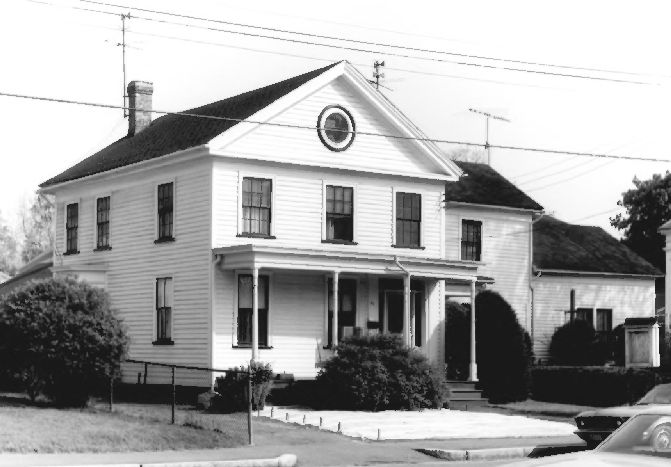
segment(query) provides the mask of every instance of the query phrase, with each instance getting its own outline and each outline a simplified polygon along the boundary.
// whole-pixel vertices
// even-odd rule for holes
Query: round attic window
[[[354,139],[355,125],[352,115],[347,110],[340,106],[333,105],[325,108],[320,114],[318,120],[318,134],[323,144],[332,151],[343,151],[351,145]]]

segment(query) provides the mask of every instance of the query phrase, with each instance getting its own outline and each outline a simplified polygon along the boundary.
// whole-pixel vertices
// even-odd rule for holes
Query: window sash
[[[237,345],[252,345],[252,300],[253,288],[252,275],[248,274],[240,274],[238,277],[238,302],[237,325]],[[268,317],[269,277],[261,274],[258,279],[258,335],[259,345],[264,346],[268,346]]]
[[[421,195],[413,193],[396,192],[396,245],[399,246],[420,247],[421,220]]]
[[[247,177],[243,177],[242,201],[243,233],[249,234],[270,235],[272,199],[272,180]]]
[[[78,203],[73,203],[66,206],[66,252],[70,253],[72,252],[76,252],[78,247]]]
[[[97,214],[96,212],[97,233],[96,248],[109,247],[109,232],[110,210],[110,197],[104,197],[102,198],[98,198],[96,204]]]
[[[326,240],[334,240],[353,241],[353,188],[340,186],[326,185]]]
[[[170,183],[158,185],[157,209],[158,213],[158,239],[173,238],[173,222],[174,218],[173,211],[174,185],[171,181]]]
[[[481,261],[482,236],[482,221],[462,220],[461,256],[462,260]]]
[[[168,277],[156,279],[156,336],[157,340],[171,340],[173,292],[173,287],[172,278]]]
[[[596,322],[595,329],[597,333],[609,333],[612,329],[612,309],[596,309]]]

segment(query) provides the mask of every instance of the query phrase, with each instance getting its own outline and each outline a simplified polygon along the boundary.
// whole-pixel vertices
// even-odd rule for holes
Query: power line
[[[482,68],[542,75],[598,81],[642,85],[658,84],[648,82],[586,75],[582,74],[563,73],[548,71],[478,63],[444,59],[433,57],[428,57],[355,47],[334,44],[322,43],[292,38],[280,37],[266,34],[262,34],[203,26],[135,15],[132,18],[146,21],[180,26],[249,37],[253,37],[306,45],[337,49],[370,54],[390,56],[409,59]],[[86,11],[110,14],[110,12],[99,10],[81,8],[72,6],[72,8]],[[184,15],[165,12],[157,12],[161,14],[180,17]],[[144,9],[128,7],[140,11],[145,11]],[[47,4],[42,2],[34,2],[36,3]],[[104,4],[112,6],[115,4]]]
[[[533,184],[538,181],[551,177],[569,172],[577,168],[584,168],[586,164],[593,162],[598,159],[593,159],[586,162],[582,161],[567,168],[560,170],[531,179],[524,182],[520,183],[521,186],[528,184]],[[578,158],[582,156],[574,156],[574,158]]]
[[[512,176],[511,178],[514,183],[518,183],[522,179],[528,177],[529,175],[533,175],[539,172],[543,172],[551,168],[571,161],[579,158],[581,156],[573,156],[572,158],[566,159],[561,160],[548,165],[546,165],[539,169],[535,169],[518,175]],[[522,184],[527,182],[521,182]]]
[[[125,9],[131,8],[139,11],[200,21],[216,23],[267,31],[290,34],[307,37],[362,44],[372,46],[378,46],[418,52],[437,54],[475,59],[505,62],[526,65],[550,67],[585,71],[589,71],[636,76],[656,76],[651,74],[618,70],[585,67],[529,61],[463,53],[440,50],[406,46],[397,44],[369,41],[297,31],[288,29],[268,27],[244,23],[220,20],[165,11],[148,9],[92,0],[79,0],[80,2]]]
[[[189,112],[181,112],[125,107],[125,109],[167,115],[174,115],[224,121],[298,129],[304,129],[313,131],[324,129],[315,126],[259,121],[246,119],[198,114]],[[533,148],[517,146],[491,145],[491,147],[501,149],[558,154],[578,155],[619,160],[635,160],[651,162],[660,162],[669,163],[671,160],[658,158],[629,155],[619,155],[566,151],[555,149]],[[348,134],[380,137],[399,140],[407,140],[436,143],[455,144],[478,147],[484,147],[484,143],[477,143],[453,140],[387,134],[329,128],[329,131],[335,131]],[[0,91],[0,96],[11,97],[31,100],[52,102],[111,109],[123,109],[123,106],[90,102],[75,100],[4,92]]]
[[[530,193],[544,190],[551,187],[582,177],[596,170],[604,167],[614,162],[611,160],[597,166],[595,166],[588,170],[583,172],[561,180],[542,186],[524,190]]]

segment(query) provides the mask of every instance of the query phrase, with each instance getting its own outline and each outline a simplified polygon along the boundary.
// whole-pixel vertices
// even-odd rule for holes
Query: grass
[[[206,430],[202,424],[191,422],[187,419],[179,419],[179,424],[171,425],[166,423],[166,419],[147,416],[133,416],[120,410],[111,414],[95,407],[87,409],[58,409],[32,404],[26,399],[14,396],[0,396],[0,452],[17,453],[98,452],[114,452],[221,448],[245,445],[246,441],[246,426],[224,424]],[[170,410],[167,406],[167,421],[170,421]]]
[[[508,410],[512,412],[533,415],[541,415],[558,417],[571,418],[575,417],[578,413],[589,410],[593,410],[595,407],[569,404],[556,403],[537,401],[530,399],[523,401],[504,404],[493,404],[490,406]]]

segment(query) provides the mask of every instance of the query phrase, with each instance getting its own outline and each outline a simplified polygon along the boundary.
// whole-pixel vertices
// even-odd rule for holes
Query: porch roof
[[[247,244],[212,249],[219,267],[225,270],[248,269],[278,269],[315,271],[388,275],[403,275],[409,272],[412,276],[467,281],[477,280],[477,264],[469,261],[459,261],[431,258],[422,258],[393,255],[292,248]]]

